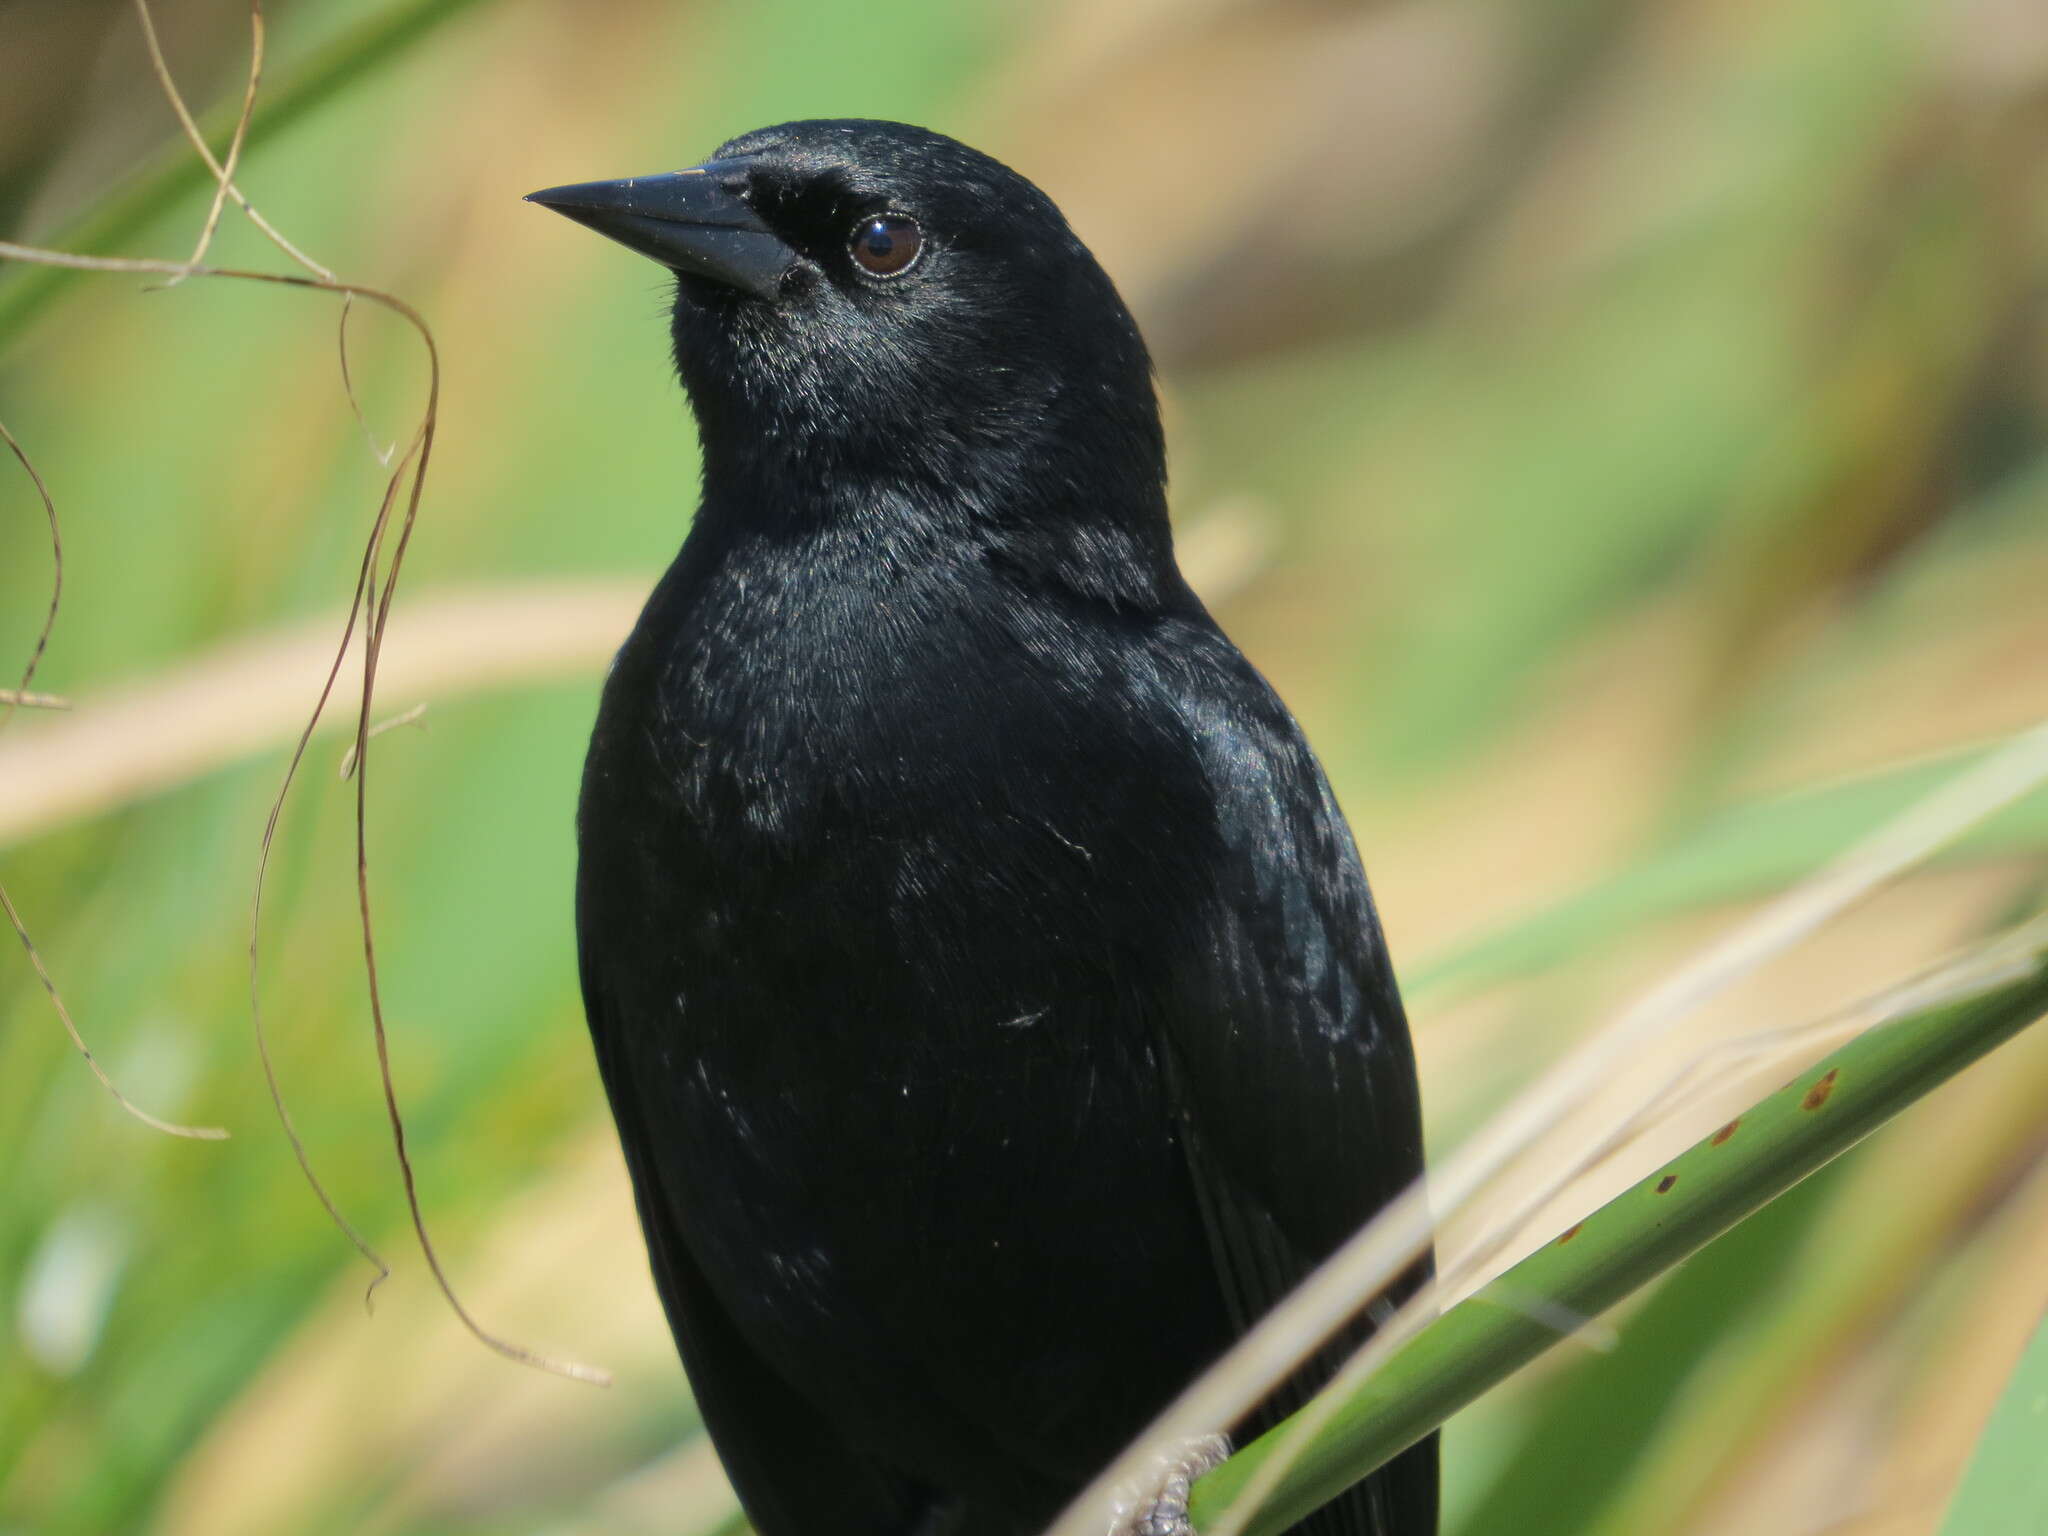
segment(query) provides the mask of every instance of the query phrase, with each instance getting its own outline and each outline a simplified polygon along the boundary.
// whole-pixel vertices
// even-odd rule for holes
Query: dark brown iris
[[[874,277],[894,277],[908,271],[921,254],[923,243],[922,231],[916,221],[907,215],[890,213],[863,220],[855,229],[850,246],[852,257],[862,270]]]

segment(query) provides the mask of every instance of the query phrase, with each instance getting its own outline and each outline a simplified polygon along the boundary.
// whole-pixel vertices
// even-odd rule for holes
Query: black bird
[[[1417,1082],[1402,1008],[1353,840],[1296,722],[1181,579],[1170,543],[1160,426],[1146,347],[1108,277],[1036,186],[984,155],[928,130],[882,121],[803,121],[745,134],[693,169],[540,191],[532,198],[675,270],[674,355],[702,436],[701,507],[606,681],[581,793],[577,921],[586,1009],[664,1304],[708,1429],[762,1536],[1021,1536],[1041,1529],[1174,1393],[1422,1168]],[[1424,1442],[1299,1528],[1323,1536],[1428,1536],[1436,1530],[1436,1446]],[[1252,1430],[1305,1399],[1325,1360],[1264,1407]]]

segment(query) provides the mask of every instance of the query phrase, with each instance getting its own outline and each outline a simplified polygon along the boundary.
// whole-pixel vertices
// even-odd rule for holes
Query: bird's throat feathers
[[[757,307],[708,334],[686,297],[677,309],[677,363],[699,425],[704,495],[690,538],[698,554],[741,559],[750,547],[817,541],[888,563],[916,560],[924,548],[970,549],[1017,582],[1148,612],[1171,604],[1183,589],[1174,563],[1167,509],[1163,439],[1146,355],[1122,307],[1127,336],[1076,339],[1095,354],[1078,370],[1069,358],[1064,376],[1026,346],[1006,359],[981,347],[950,349],[941,357],[880,359],[870,371],[819,355],[798,336],[748,334],[778,324],[778,317]]]

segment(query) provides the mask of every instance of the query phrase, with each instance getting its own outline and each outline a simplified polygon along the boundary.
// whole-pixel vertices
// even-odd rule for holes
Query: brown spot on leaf
[[[1729,1122],[1712,1135],[1710,1144],[1716,1146],[1722,1145],[1732,1137],[1740,1126],[1740,1117]]]
[[[1667,1193],[1678,1183],[1678,1174],[1668,1174],[1661,1179],[1656,1187],[1656,1193],[1661,1194]]]
[[[1806,1111],[1818,1110],[1827,1102],[1835,1085],[1838,1074],[1837,1069],[1830,1069],[1827,1073],[1817,1080],[1804,1096],[1801,1106]]]
[[[1557,1238],[1557,1245],[1561,1246],[1574,1238],[1580,1231],[1585,1223],[1581,1222],[1574,1224]]]

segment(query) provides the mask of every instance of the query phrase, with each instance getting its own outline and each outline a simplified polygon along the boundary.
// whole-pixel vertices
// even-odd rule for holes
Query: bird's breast
[[[1143,674],[1088,628],[985,598],[951,610],[890,591],[793,607],[755,582],[758,609],[701,600],[642,629],[611,675],[586,777],[581,847],[586,968],[619,1003],[602,1027],[631,1032],[619,1049],[652,1097],[692,1253],[762,1350],[821,1392],[848,1390],[868,1405],[903,1397],[923,1358],[972,1359],[1011,1328],[1043,1341],[1044,1378],[1005,1383],[1026,1418],[1045,1424],[1142,1373],[1105,1366],[1097,1343],[1068,1340],[1076,1316],[1116,1313],[1112,1335],[1169,1353],[1212,1327],[1205,1292],[1187,1302],[1200,1316],[1163,1314],[1160,1287],[1204,1260],[1158,1046],[1156,1010],[1194,942],[1215,858],[1211,799],[1170,713],[1145,706]],[[1153,1212],[1133,1247],[1133,1214]]]
[[[999,1066],[1017,1053],[1011,1043],[1062,1017],[1107,1016],[1147,986],[1138,970],[1173,953],[1213,868],[1214,808],[1176,717],[1148,705],[1139,647],[954,572],[936,586],[912,580],[809,583],[810,602],[790,602],[789,583],[749,571],[704,583],[684,601],[659,595],[609,680],[586,781],[584,856],[648,923],[692,993],[718,1002],[696,1011],[690,1031],[830,1033],[901,1038],[920,1051],[957,1039]],[[592,838],[592,826],[631,835]]]

